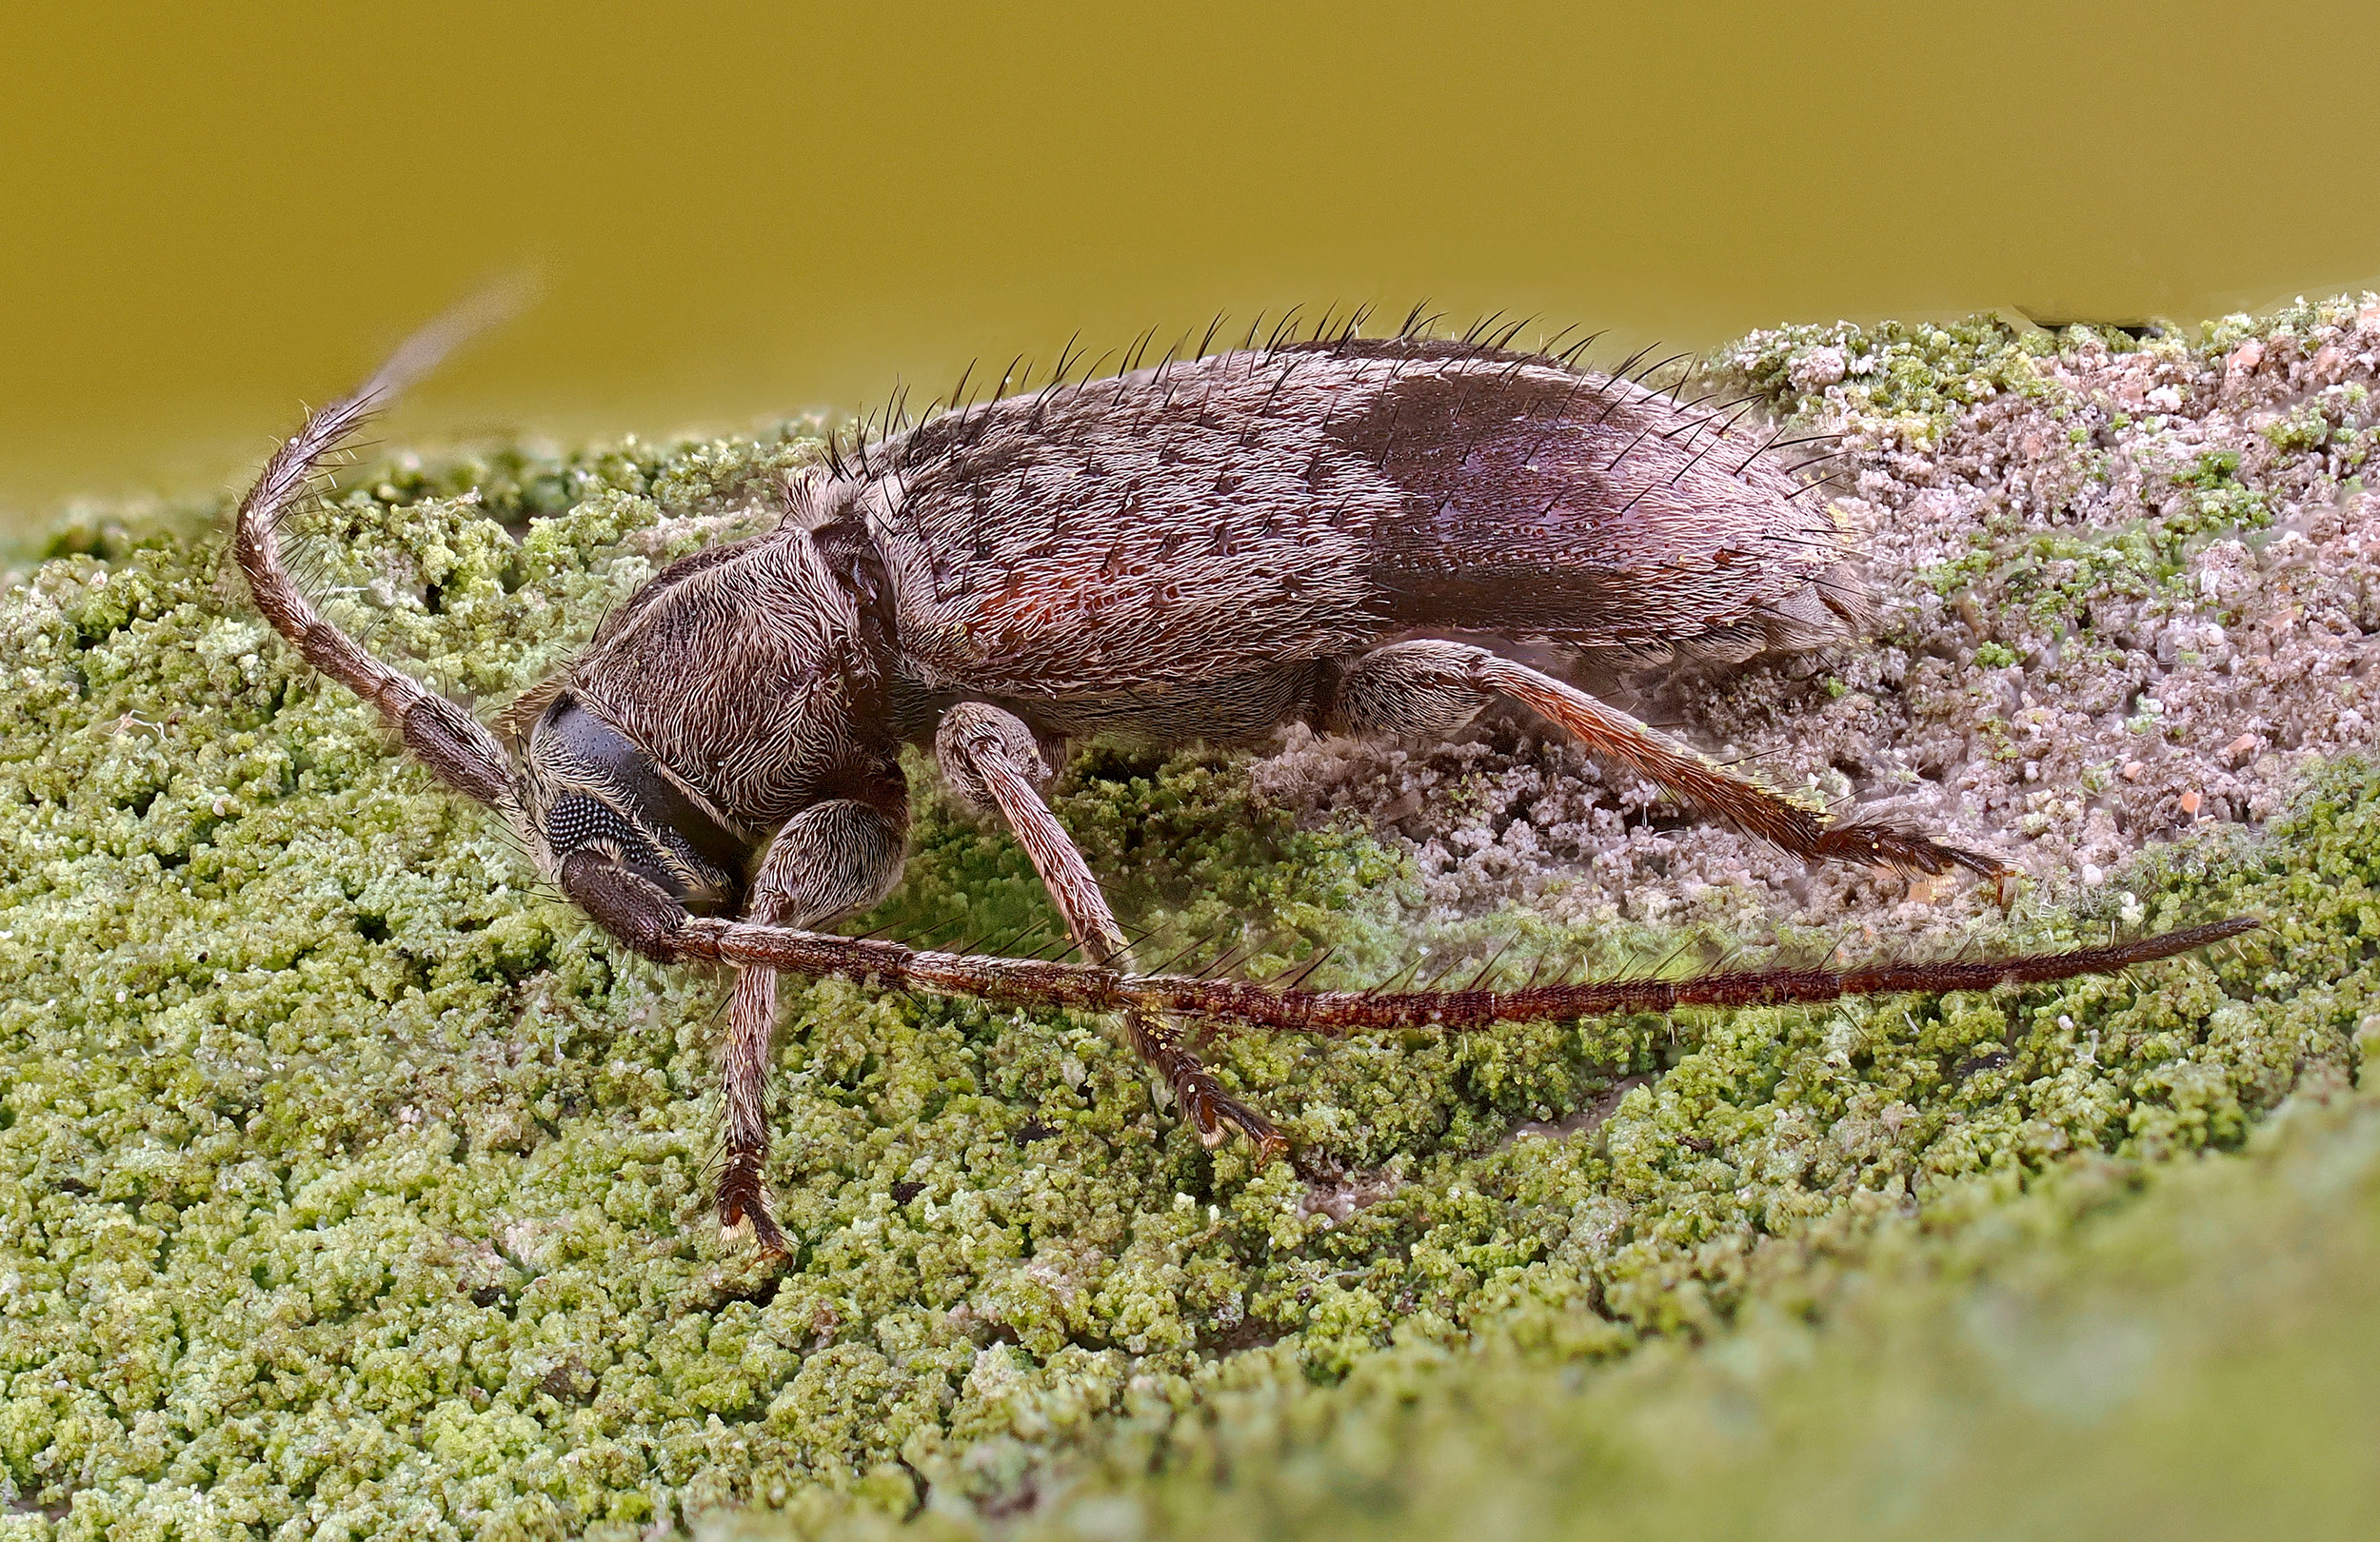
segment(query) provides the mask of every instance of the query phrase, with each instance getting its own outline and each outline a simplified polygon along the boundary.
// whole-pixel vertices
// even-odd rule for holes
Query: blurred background
[[[22,530],[75,494],[209,493],[237,482],[310,401],[350,386],[406,329],[491,277],[533,273],[543,298],[408,404],[394,432],[651,433],[878,403],[901,382],[938,391],[973,357],[1049,356],[1079,331],[1095,353],[1141,332],[1373,300],[1396,316],[1420,299],[1461,320],[1498,310],[1701,346],[1771,323],[2023,307],[2041,319],[2191,319],[2380,280],[2380,160],[2360,133],[2380,10],[2368,4],[1411,5],[520,6],[411,4],[41,7],[13,13],[0,65],[0,526]]]

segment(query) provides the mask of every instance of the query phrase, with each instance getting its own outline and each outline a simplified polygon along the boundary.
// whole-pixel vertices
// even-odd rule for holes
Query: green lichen
[[[1346,1424],[1370,1455],[1341,1450],[1322,1389],[1386,1407],[1445,1359],[1492,1352],[1556,1368],[1610,1360],[1658,1367],[1804,1297],[1767,1259],[1916,1207],[1992,1217],[2046,1176],[2234,1149],[2295,1089],[2345,1086],[2372,1001],[2380,777],[2342,761],[2263,837],[2203,835],[2119,877],[2079,913],[2023,914],[1978,930],[1975,947],[2046,946],[2246,909],[2271,924],[2231,950],[2055,989],[1348,1039],[1220,1036],[1217,1068],[1344,1176],[1324,1186],[1197,1144],[1096,1018],[894,997],[838,980],[788,990],[771,1176],[797,1255],[782,1273],[717,1244],[706,1200],[716,1122],[709,1064],[723,982],[625,957],[540,884],[502,828],[406,764],[358,702],[307,672],[243,604],[212,542],[107,538],[0,599],[0,662],[19,707],[0,730],[0,1473],[12,1533],[47,1536],[629,1536],[756,1502],[819,1524],[905,1514],[945,1529],[1019,1510],[1070,1473],[1119,1474],[1160,1454],[1177,1485],[1241,1459],[1259,1419],[1287,1472],[1375,1473],[1396,1425]],[[447,688],[492,702],[536,680],[660,562],[741,526],[809,444],[787,436],[545,457],[520,452],[367,468],[304,525],[310,583],[343,619]],[[1066,766],[1054,799],[1155,956],[1245,920],[1251,971],[1313,960],[1350,981],[1514,949],[1596,970],[1710,959],[1739,939],[1639,927],[1577,935],[1520,912],[1453,921],[1418,913],[1398,858],[1357,828],[1307,826],[1253,800],[1242,761],[1092,746]],[[1014,844],[955,814],[921,764],[916,859],[879,924],[1021,946],[1052,921]]]
[[[2159,534],[2170,544],[2186,543],[2192,537],[2265,528],[2272,523],[2266,494],[2245,486],[2239,480],[2241,458],[2235,451],[2210,451],[2199,454],[2191,467],[2170,479],[2175,487],[2189,489],[2191,496],[2157,524]],[[2317,441],[2284,434],[2271,440],[2278,449],[2305,451],[2329,441],[2327,435]]]
[[[2380,1493],[2370,1457],[2380,1421],[2380,1098],[2298,1104],[2238,1158],[2157,1164],[2092,1157],[2067,1162],[2014,1199],[1977,1180],[1945,1186],[1920,1213],[1871,1203],[1848,1206],[1753,1259],[1749,1308],[1699,1348],[1668,1340],[1616,1360],[1596,1344],[1481,1331],[1461,1346],[1405,1340],[1325,1386],[1275,1366],[1229,1376],[1189,1418],[1116,1420],[1020,1537],[1401,1538],[1424,1536],[1940,1538],[2107,1534],[2362,1536]],[[717,1539],[882,1536],[890,1529],[822,1495],[788,1515],[721,1528]],[[972,1525],[929,1512],[914,1529],[928,1535],[975,1536]]]
[[[1949,323],[1798,326],[1756,332],[1718,355],[1719,362],[1781,413],[1796,415],[1832,387],[1850,410],[1913,445],[1931,445],[1950,423],[1975,405],[2008,394],[2055,404],[2062,394],[2038,363],[2058,350],[2059,339],[2040,329],[2021,329],[1988,312]],[[2128,335],[2109,328],[2106,345],[2118,350],[2137,346]]]
[[[2060,636],[2070,629],[2089,630],[2094,607],[2112,601],[2148,599],[2169,593],[2188,569],[2182,547],[2152,521],[2136,521],[2110,530],[2032,530],[2005,539],[1979,532],[1973,548],[1957,559],[1921,570],[1917,580],[1942,597],[1954,599],[1974,592],[1989,579],[1995,610],[2020,606],[2033,623]]]

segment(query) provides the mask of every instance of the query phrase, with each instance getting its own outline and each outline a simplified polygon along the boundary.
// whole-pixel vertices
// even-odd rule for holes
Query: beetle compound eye
[[[546,841],[558,860],[585,849],[614,857],[622,865],[657,884],[677,899],[684,899],[689,887],[679,870],[681,864],[669,861],[645,833],[608,803],[582,793],[570,792],[556,798],[546,819]]]
[[[556,799],[547,816],[546,832],[549,844],[558,856],[565,855],[600,839],[636,836],[631,826],[609,807],[589,797],[573,793]]]

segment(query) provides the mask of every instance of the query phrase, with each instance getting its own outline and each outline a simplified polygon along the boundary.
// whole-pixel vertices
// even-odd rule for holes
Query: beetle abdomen
[[[1362,414],[1335,423],[1332,434],[1398,486],[1398,510],[1374,529],[1372,604],[1406,626],[1465,628],[1535,641],[1657,656],[1674,649],[1742,659],[1772,648],[1801,649],[1838,640],[1865,615],[1861,592],[1830,513],[1752,435],[1730,430],[1730,414],[1608,376],[1572,372],[1543,362],[1494,355],[1450,358],[1382,383]]]
[[[902,654],[922,679],[1013,698],[1098,699],[1359,651],[1388,636],[1454,628],[1656,659],[1676,651],[1721,659],[1835,642],[1863,612],[1831,514],[1721,411],[1542,357],[1435,340],[1344,340],[1220,355],[1051,389],[946,415],[876,448],[865,470],[865,515],[890,572]]]

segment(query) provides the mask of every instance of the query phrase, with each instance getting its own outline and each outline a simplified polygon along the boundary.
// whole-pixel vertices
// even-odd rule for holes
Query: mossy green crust
[[[2342,761],[2260,837],[2205,835],[2122,875],[2092,915],[2024,915],[1977,934],[1975,947],[2036,946],[2248,909],[2271,924],[2231,950],[2061,990],[1516,1028],[1468,1038],[1219,1039],[1212,1058],[1344,1180],[1324,1187],[1197,1145],[1095,1018],[890,997],[842,980],[788,991],[771,1174],[798,1256],[780,1274],[717,1243],[708,1212],[712,1043],[723,982],[626,958],[541,887],[497,820],[431,785],[345,692],[308,674],[247,609],[210,544],[99,540],[0,600],[0,664],[16,704],[0,744],[0,1535],[626,1537],[756,1500],[815,1522],[908,1513],[942,1529],[1031,1510],[1075,1471],[1119,1478],[1149,1453],[1368,1483],[1404,1426],[1348,1422],[1374,1455],[1338,1451],[1334,1408],[1297,1388],[1418,1389],[1417,1367],[1482,1349],[1532,1367],[1678,1363],[1676,1349],[1815,1298],[1772,1257],[1952,1197],[1980,1227],[2042,1174],[2236,1147],[2293,1089],[2346,1087],[2372,1013],[2380,831],[2372,771]],[[810,445],[790,439],[373,468],[309,522],[314,583],[376,647],[484,702],[535,681],[659,563],[735,527]],[[1255,805],[1239,761],[1094,748],[1066,769],[1057,803],[1155,955],[1239,915],[1259,919],[1258,971],[1331,943],[1347,979],[1501,940],[1614,969],[1733,940],[1651,930],[1571,938],[1519,915],[1427,924],[1405,906],[1399,859],[1364,834]],[[917,858],[884,921],[998,943],[1048,921],[1021,855],[946,808],[922,767]],[[1214,1434],[1239,1410],[1275,1434]]]
[[[1118,1422],[1015,1535],[1036,1539],[1522,1536],[1579,1538],[1980,1538],[2104,1536],[2362,1538],[2380,1501],[2380,1098],[2366,1095],[2296,1106],[2257,1135],[2248,1154],[2157,1164],[2090,1156],[2063,1162],[2019,1197],[1979,1179],[1935,1190],[1922,1212],[1855,1202],[1755,1256],[1743,1308],[1724,1333],[1702,1344],[1670,1338],[1601,1366],[1485,1332],[1460,1346],[1404,1340],[1325,1385],[1260,1361],[1239,1365],[1190,1418]],[[791,1514],[718,1528],[712,1540],[883,1536],[893,1528],[847,1502],[811,1494]],[[914,1529],[936,1537],[975,1535],[971,1526],[928,1512]]]

